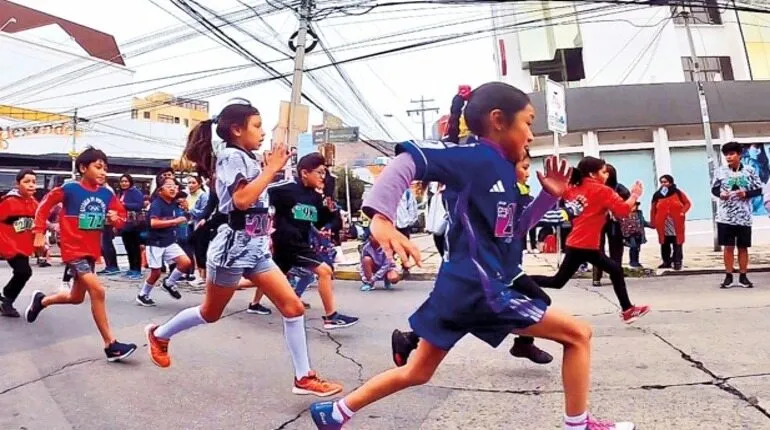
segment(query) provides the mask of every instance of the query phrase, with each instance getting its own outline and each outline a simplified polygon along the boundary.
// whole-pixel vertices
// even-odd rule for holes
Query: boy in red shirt
[[[12,190],[0,199],[0,241],[3,245],[0,249],[0,255],[6,260],[13,270],[12,276],[0,295],[0,315],[7,317],[18,318],[20,315],[13,304],[31,276],[32,272],[29,262],[29,257],[34,253],[33,244],[33,225],[35,213],[38,204],[34,196],[36,189],[36,176],[32,170],[21,170],[16,177],[16,189]]]
[[[125,221],[126,211],[118,199],[108,188],[104,187],[107,171],[107,156],[100,150],[89,147],[76,158],[76,166],[82,177],[81,181],[67,183],[50,191],[42,201],[35,216],[35,231],[34,246],[39,249],[44,245],[46,222],[49,214],[54,206],[61,202],[63,206],[60,215],[61,249],[62,259],[74,277],[72,289],[47,296],[40,291],[35,291],[26,312],[26,320],[31,323],[35,321],[41,311],[48,306],[59,304],[81,304],[88,292],[90,299],[93,318],[104,341],[105,351],[108,361],[118,361],[131,355],[136,349],[136,345],[117,342],[110,328],[106,312],[105,291],[94,271],[94,265],[101,255],[101,235],[106,222],[119,229]]]

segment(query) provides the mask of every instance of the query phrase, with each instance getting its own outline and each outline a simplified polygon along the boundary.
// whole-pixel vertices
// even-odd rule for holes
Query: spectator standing
[[[686,213],[691,209],[691,203],[687,195],[676,186],[673,176],[669,175],[664,175],[659,178],[660,186],[652,198],[650,217],[650,221],[656,230],[660,244],[662,264],[658,268],[664,269],[672,267],[676,270],[681,270],[683,262],[683,244],[685,240]]]

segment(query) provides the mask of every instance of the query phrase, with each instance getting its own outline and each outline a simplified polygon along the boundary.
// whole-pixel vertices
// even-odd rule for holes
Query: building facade
[[[174,95],[161,92],[157,92],[143,98],[134,98],[132,102],[131,119],[181,125],[187,128],[192,128],[200,122],[209,119],[209,103],[205,101],[172,96]]]
[[[546,77],[566,84],[568,134],[559,138],[559,154],[574,165],[585,155],[601,157],[617,167],[620,181],[628,185],[640,179],[646,187],[642,210],[649,210],[649,200],[661,175],[670,173],[694,203],[690,219],[708,219],[711,213],[709,170],[697,85],[694,81],[689,43],[683,22],[669,6],[590,4],[545,1],[534,4],[509,3],[494,9],[495,28],[501,28],[494,38],[498,78],[528,92],[539,115],[534,126],[536,137],[531,146],[534,167],[541,170],[543,157],[555,153],[553,136],[546,128],[544,95],[541,91]],[[759,157],[743,160],[757,168],[765,185],[770,181],[770,113],[764,100],[770,96],[770,82],[757,81],[761,57],[752,54],[747,41],[743,16],[732,11],[715,8],[691,9],[693,41],[702,71],[699,77],[704,83],[717,164],[722,162],[718,149],[721,144],[733,140],[760,148]],[[764,208],[759,203],[755,213],[764,214]],[[525,20],[541,23],[527,25]],[[540,185],[533,181],[536,192]]]

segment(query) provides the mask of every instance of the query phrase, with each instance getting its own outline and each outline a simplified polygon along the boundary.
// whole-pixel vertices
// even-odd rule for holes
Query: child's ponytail
[[[460,125],[460,119],[463,113],[463,108],[466,102],[470,97],[472,87],[465,85],[459,87],[458,94],[453,97],[450,112],[450,117],[448,121],[447,132],[443,140],[446,142],[459,143]]]
[[[215,120],[206,120],[197,124],[189,133],[187,143],[182,156],[191,162],[195,163],[197,171],[200,176],[210,179],[214,169],[214,161],[212,139],[212,126]]]

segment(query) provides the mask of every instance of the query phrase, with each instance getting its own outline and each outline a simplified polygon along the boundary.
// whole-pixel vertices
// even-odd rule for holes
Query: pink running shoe
[[[650,309],[650,305],[644,305],[640,306],[634,306],[625,311],[621,312],[621,317],[625,324],[629,324],[633,323],[638,319],[649,313]]]
[[[634,424],[630,422],[620,422],[616,423],[608,421],[601,421],[594,418],[589,415],[585,421],[580,423],[566,423],[566,428],[574,427],[575,428],[582,428],[584,425],[586,430],[633,430],[636,428]]]

